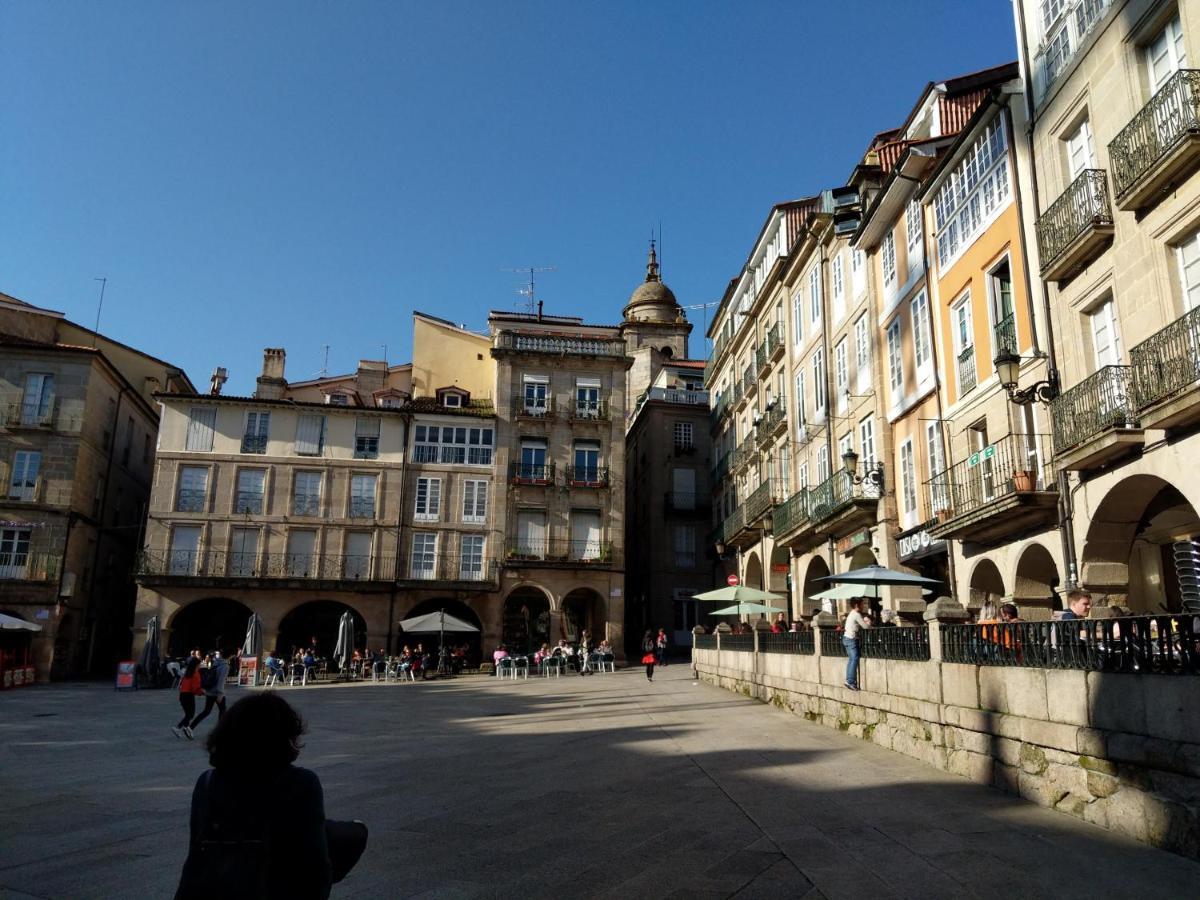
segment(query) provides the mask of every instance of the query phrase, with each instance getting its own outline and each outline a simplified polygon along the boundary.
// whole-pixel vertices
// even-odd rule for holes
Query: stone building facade
[[[150,495],[158,420],[155,392],[192,389],[180,369],[75,324],[59,314],[0,294],[0,466],[6,486],[0,508],[0,611],[41,626],[31,639],[37,680],[114,673],[116,661],[128,657],[135,592],[132,574]]]

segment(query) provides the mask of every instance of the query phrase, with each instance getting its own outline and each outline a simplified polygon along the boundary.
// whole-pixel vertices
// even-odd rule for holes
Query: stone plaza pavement
[[[1200,896],[1200,864],[1128,841],[1074,819],[925,767],[918,762],[756,702],[692,681],[687,665],[672,665],[648,684],[638,668],[605,675],[511,682],[473,676],[446,683],[326,686],[285,690],[311,723],[301,763],[321,775],[330,817],[364,819],[371,828],[371,844],[357,869],[332,892],[334,897],[871,897],[1156,898]],[[185,852],[190,789],[205,762],[200,744],[178,741],[168,730],[180,713],[173,691],[117,693],[101,685],[58,685],[0,694],[0,897],[170,897]]]

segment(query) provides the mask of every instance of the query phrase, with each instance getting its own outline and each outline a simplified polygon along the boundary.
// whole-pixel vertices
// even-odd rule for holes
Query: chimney
[[[365,360],[360,360],[356,374],[356,380],[358,392],[365,402],[377,391],[383,390],[386,386],[388,365],[385,361]]]
[[[283,348],[264,348],[262,375],[256,381],[255,397],[262,399],[282,399],[287,387],[287,382],[284,376],[286,352]]]

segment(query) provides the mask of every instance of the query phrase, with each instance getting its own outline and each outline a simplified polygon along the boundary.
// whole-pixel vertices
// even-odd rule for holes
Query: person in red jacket
[[[190,740],[194,738],[190,723],[196,712],[196,697],[203,694],[199,669],[200,661],[200,650],[193,650],[184,668],[179,687],[179,701],[184,713],[183,717],[177,725],[172,727],[173,733],[179,738],[186,738]]]

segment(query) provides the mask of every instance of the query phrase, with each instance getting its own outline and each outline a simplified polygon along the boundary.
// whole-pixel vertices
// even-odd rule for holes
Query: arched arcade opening
[[[523,586],[515,589],[505,598],[501,634],[501,639],[511,654],[521,654],[535,651],[544,643],[556,642],[559,638],[550,634],[550,602],[544,591],[532,586]]]
[[[355,636],[354,649],[366,650],[367,634],[365,620],[356,610],[344,603],[330,600],[313,600],[296,606],[284,616],[280,624],[276,651],[287,659],[299,648],[315,647],[317,656],[323,658],[332,657],[336,645],[338,626],[342,615],[348,611],[353,615]]]
[[[1057,564],[1048,549],[1041,544],[1033,543],[1024,549],[1019,557],[1016,569],[1012,597],[1018,608],[1035,607],[1054,609],[1062,607],[1058,597],[1060,578]]]
[[[762,564],[759,556],[757,552],[751,552],[747,557],[745,567],[745,575],[743,583],[748,587],[762,590],[764,589]]]
[[[446,645],[452,648],[465,647],[466,667],[477,668],[482,658],[482,634],[483,628],[480,618],[472,608],[462,601],[450,598],[432,598],[419,603],[404,615],[405,620],[444,610],[448,616],[452,616],[478,628],[477,632],[446,632]],[[415,649],[417,643],[424,643],[426,649],[436,651],[439,639],[438,632],[407,633],[398,625],[396,645],[398,649],[406,646]]]
[[[226,654],[232,654],[242,645],[252,611],[244,603],[225,597],[212,597],[192,601],[178,610],[167,625],[170,630],[166,651],[168,657],[183,657],[193,649],[199,649],[205,652],[219,650]]]
[[[562,605],[564,626],[569,641],[577,641],[582,630],[589,630],[594,644],[606,636],[607,628],[606,604],[603,596],[592,588],[576,588],[564,596]]]
[[[989,618],[995,618],[1006,593],[1002,576],[994,561],[985,558],[979,561],[971,572],[967,608],[984,614]]]
[[[818,580],[831,574],[828,565],[823,557],[815,556],[809,561],[805,571],[802,593],[803,601],[803,613],[807,615],[812,611],[824,610],[830,612],[837,612],[833,601],[824,601],[814,600],[812,596],[831,587],[829,583]]]

